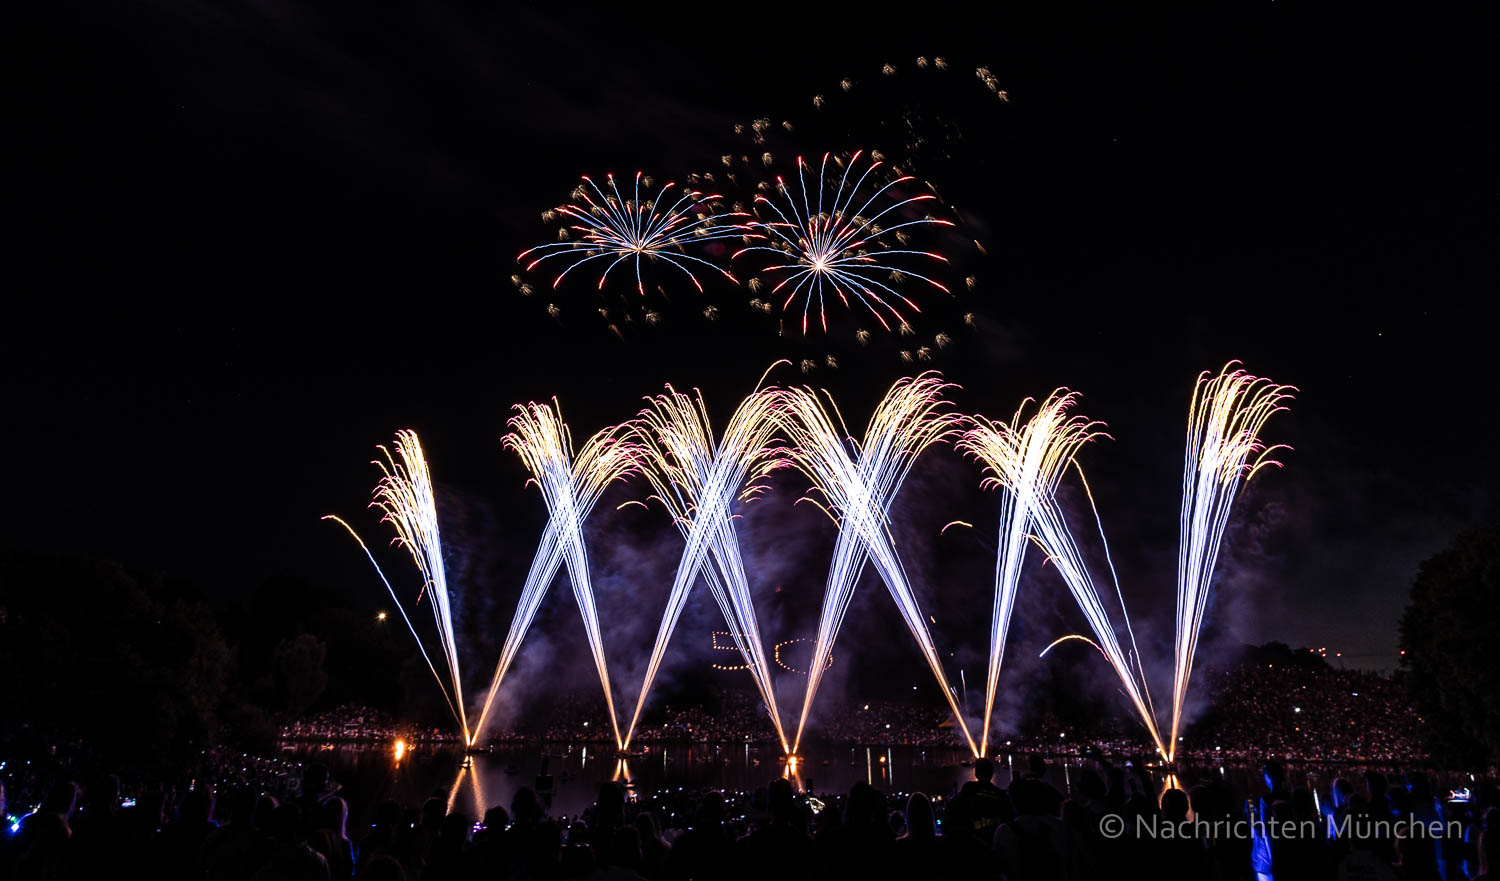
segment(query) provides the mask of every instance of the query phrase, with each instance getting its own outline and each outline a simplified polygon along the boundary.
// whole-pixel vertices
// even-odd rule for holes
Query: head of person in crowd
[[[936,820],[932,803],[928,796],[921,792],[912,792],[907,802],[905,820],[907,838],[925,840],[936,836]]]
[[[1160,802],[1161,814],[1164,820],[1175,823],[1187,820],[1190,807],[1190,800],[1187,793],[1175,787],[1166,790],[1162,795]]]

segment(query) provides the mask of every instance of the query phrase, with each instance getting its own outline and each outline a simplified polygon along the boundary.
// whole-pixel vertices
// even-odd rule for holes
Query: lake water
[[[390,746],[341,745],[331,748],[301,745],[284,752],[285,756],[326,764],[353,808],[364,808],[388,797],[412,806],[435,794],[447,800],[451,808],[482,815],[484,807],[508,804],[517,789],[526,785],[549,797],[553,814],[578,814],[596,799],[600,782],[615,780],[630,789],[650,791],[676,787],[751,790],[787,773],[778,748],[751,744],[650,746],[639,756],[621,760],[610,745],[549,743],[499,747],[468,756],[448,747],[417,747],[407,750],[398,762]],[[846,792],[859,779],[888,792],[919,790],[945,794],[972,776],[971,769],[962,765],[968,751],[955,748],[880,747],[848,749],[832,747],[808,749],[793,776],[800,789]],[[1003,786],[1008,782],[1006,766],[1002,762],[996,782]]]
[[[845,793],[857,781],[865,781],[888,794],[916,791],[947,796],[972,777],[968,751],[960,748],[810,746],[792,775],[774,746],[750,744],[651,745],[641,756],[620,760],[609,744],[549,743],[505,746],[467,756],[449,746],[416,746],[397,759],[390,745],[287,746],[285,757],[325,763],[351,805],[350,829],[367,822],[376,804],[387,798],[415,807],[433,795],[445,799],[450,807],[480,817],[489,806],[509,804],[517,789],[527,785],[541,794],[553,815],[578,815],[596,799],[600,782],[616,781],[633,791],[648,792],[679,787],[749,791],[781,776],[791,776],[800,790]],[[1226,776],[1242,791],[1258,791],[1258,769],[1245,764],[1186,769],[1170,783],[1185,788],[1204,776]],[[1313,785],[1325,799],[1333,779],[1340,774],[1357,775],[1362,768],[1289,763],[1289,779],[1293,786]],[[1049,781],[1064,793],[1070,792],[1088,758],[1056,756],[1047,759]],[[995,783],[1003,788],[1028,765],[1028,755],[1003,753],[996,761]],[[1170,782],[1161,770],[1152,770],[1151,777],[1159,790]]]

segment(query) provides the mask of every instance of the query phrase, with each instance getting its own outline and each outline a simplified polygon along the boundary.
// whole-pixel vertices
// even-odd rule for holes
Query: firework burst
[[[1175,748],[1202,619],[1208,601],[1212,576],[1220,551],[1230,510],[1240,487],[1266,465],[1281,465],[1271,456],[1285,445],[1266,447],[1258,436],[1270,417],[1286,408],[1296,389],[1236,369],[1237,362],[1229,362],[1215,377],[1206,372],[1199,375],[1190,404],[1183,474],[1183,497],[1181,506],[1171,746]]]
[[[824,501],[820,505],[839,527],[836,542],[793,751],[797,749],[816,693],[857,582],[866,562],[873,562],[901,612],[973,753],[979,754],[941,664],[930,633],[899,556],[889,526],[889,509],[905,478],[922,450],[953,435],[963,425],[963,417],[944,411],[943,391],[949,387],[935,374],[929,373],[894,384],[872,416],[862,443],[851,438],[841,419],[829,414],[818,395],[804,388],[786,391],[782,428],[791,441],[790,461],[805,474]]]
[[[627,746],[691,587],[701,572],[723,614],[735,644],[760,693],[783,751],[788,745],[778,711],[769,663],[764,649],[733,522],[732,503],[736,498],[746,502],[765,489],[761,479],[785,463],[784,450],[770,443],[779,423],[776,412],[780,393],[758,390],[744,400],[732,415],[721,439],[715,437],[701,393],[690,397],[668,386],[667,393],[650,399],[650,406],[640,414],[637,429],[643,453],[643,472],[687,542],[671,590],[639,697],[624,741]]]
[[[323,517],[342,526],[358,542],[388,590],[436,681],[466,741],[471,737],[465,710],[455,636],[432,481],[422,448],[415,431],[399,431],[394,442],[395,455],[382,444],[379,448],[384,458],[373,461],[384,474],[375,489],[371,506],[382,510],[381,522],[390,523],[396,534],[391,543],[408,550],[424,580],[414,603],[420,605],[425,595],[434,619],[447,676],[440,674],[400,598],[365,543],[347,522],[333,514]]]
[[[651,181],[637,171],[631,198],[624,197],[612,173],[607,176],[607,192],[586,175],[573,194],[576,202],[556,208],[556,215],[567,224],[560,229],[564,240],[527,249],[517,257],[529,271],[554,257],[567,264],[551,283],[556,289],[571,272],[583,265],[600,261],[604,267],[596,284],[602,291],[611,272],[622,264],[633,263],[637,293],[645,296],[642,261],[662,261],[681,271],[701,293],[703,289],[696,272],[710,269],[737,283],[732,273],[708,261],[686,253],[688,247],[708,242],[739,238],[746,233],[749,214],[715,214],[707,204],[721,197],[715,194],[708,195],[668,182],[653,200],[640,198],[643,182],[649,190]]]
[[[1068,414],[1077,396],[1058,389],[1038,406],[1030,420],[1023,417],[1032,399],[1023,402],[1008,424],[978,416],[956,446],[982,463],[986,472],[985,488],[999,488],[1003,494],[997,550],[990,650],[980,751],[986,753],[996,690],[1021,571],[1038,508],[1052,504],[1059,482],[1080,446],[1100,435],[1100,425]]]
[[[511,430],[501,442],[519,455],[532,476],[530,480],[541,491],[550,519],[538,548],[473,737],[481,734],[497,691],[516,654],[546,590],[561,565],[566,566],[601,684],[617,744],[621,743],[583,537],[583,525],[606,488],[635,470],[639,447],[623,438],[625,427],[608,428],[591,437],[575,457],[570,432],[555,401],[550,405],[534,403],[515,406],[516,414],[509,422]]]
[[[752,244],[734,253],[734,259],[748,253],[767,252],[776,256],[764,272],[778,280],[769,296],[780,300],[784,312],[801,300],[801,327],[805,336],[814,304],[822,330],[828,331],[827,303],[834,299],[851,309],[861,306],[869,310],[886,330],[909,324],[908,314],[922,311],[917,303],[895,287],[910,278],[950,294],[947,286],[906,266],[918,257],[945,264],[949,261],[938,253],[906,248],[907,229],[931,226],[953,227],[953,221],[929,216],[914,216],[919,206],[938,197],[928,192],[905,196],[901,186],[915,179],[901,174],[880,184],[883,162],[876,158],[855,175],[864,151],[855,152],[847,162],[834,158],[837,183],[829,172],[830,154],[823,154],[810,195],[807,182],[812,170],[800,155],[797,160],[798,187],[796,192],[779,176],[775,188],[785,202],[785,210],[773,199],[761,194],[755,198],[756,218],[748,224],[751,236],[764,244]]]

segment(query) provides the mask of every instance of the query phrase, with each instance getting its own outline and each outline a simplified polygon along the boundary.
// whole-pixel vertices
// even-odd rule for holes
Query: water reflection
[[[530,787],[553,816],[576,816],[596,800],[600,783],[612,781],[644,795],[663,789],[713,787],[748,792],[778,777],[789,780],[799,793],[846,793],[855,782],[864,782],[893,795],[917,790],[945,798],[974,775],[966,750],[952,748],[807,746],[799,756],[785,762],[776,746],[740,743],[652,746],[639,757],[619,757],[604,745],[552,743],[500,747],[470,756],[424,744],[357,746],[292,748],[288,752],[326,764],[356,812],[370,812],[386,798],[416,807],[436,793],[450,808],[481,816],[491,805],[509,805],[519,788]],[[1151,791],[1158,797],[1169,788],[1187,789],[1209,775],[1229,778],[1237,786],[1250,789],[1258,782],[1252,767],[1214,765],[1200,769],[1150,769]],[[1044,768],[1049,781],[1066,794],[1080,783],[1073,772],[1088,765],[1087,759],[1051,757]],[[1292,771],[1293,785],[1310,785],[1315,793],[1340,775],[1359,772],[1340,767],[1323,774],[1305,766]],[[1028,771],[1029,757],[1004,753],[994,782],[1003,788]],[[369,821],[363,817],[351,817],[351,823]]]
[[[476,768],[474,757],[466,756],[460,765],[449,792],[447,803],[447,812],[452,814],[460,791],[466,780],[471,791],[476,819],[482,818],[490,805],[485,799],[483,782]]]

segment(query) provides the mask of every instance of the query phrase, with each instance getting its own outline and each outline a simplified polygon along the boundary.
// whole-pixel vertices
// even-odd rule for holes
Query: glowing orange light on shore
[[[394,743],[394,757],[397,762],[401,761],[407,749],[407,745],[404,739],[397,739]]]

